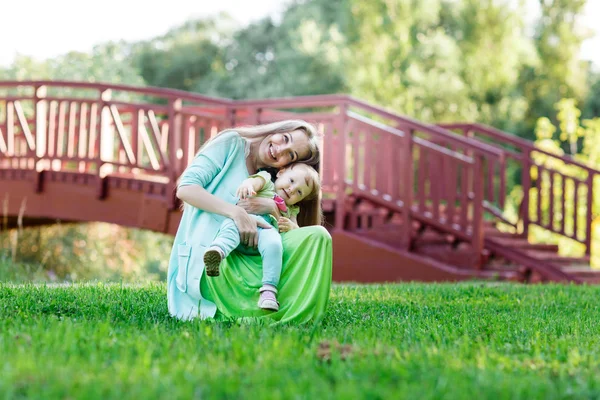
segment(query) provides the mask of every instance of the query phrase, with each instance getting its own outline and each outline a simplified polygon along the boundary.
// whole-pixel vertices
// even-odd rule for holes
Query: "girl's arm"
[[[255,247],[258,245],[258,239],[257,226],[267,229],[271,229],[270,225],[263,221],[259,221],[253,218],[241,207],[226,202],[218,197],[211,194],[201,186],[197,185],[180,186],[177,190],[177,197],[183,201],[195,207],[204,211],[221,215],[232,219],[235,223],[240,233],[241,242],[247,245]]]
[[[281,215],[274,200],[268,198],[256,197],[253,197],[241,200],[237,204],[238,206],[243,208],[247,213],[252,214],[260,215],[265,214],[270,214],[278,218],[281,216]]]
[[[243,181],[241,185],[238,188],[236,194],[240,199],[248,198],[253,196],[264,187],[266,183],[265,179],[259,176],[251,177]]]

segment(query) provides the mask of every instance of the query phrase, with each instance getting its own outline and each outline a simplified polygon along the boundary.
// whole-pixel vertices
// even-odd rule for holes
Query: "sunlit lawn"
[[[132,286],[94,284],[59,287],[0,284],[0,398],[162,398],[166,399],[215,398],[298,398],[465,399],[598,398],[600,394],[600,287],[532,286],[478,283],[433,285],[409,284],[374,286],[335,285],[327,315],[320,324],[304,326],[268,326],[194,321],[186,323],[169,318],[166,307],[166,290],[163,284]]]

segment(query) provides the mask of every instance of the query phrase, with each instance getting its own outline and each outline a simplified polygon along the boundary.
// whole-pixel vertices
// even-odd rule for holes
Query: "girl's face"
[[[292,205],[301,201],[312,192],[312,183],[308,178],[309,176],[304,169],[297,165],[290,168],[284,168],[278,172],[276,181],[274,183],[276,193],[284,200],[287,205]]]
[[[273,134],[264,138],[259,147],[258,160],[262,165],[278,169],[297,161],[306,159],[310,156],[309,140],[305,132],[301,130],[297,130],[287,133],[281,133]]]

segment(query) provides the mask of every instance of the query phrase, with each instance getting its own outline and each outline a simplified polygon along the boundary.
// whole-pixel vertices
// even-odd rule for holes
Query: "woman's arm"
[[[214,213],[233,219],[236,214],[240,212],[240,208],[225,201],[211,194],[202,187],[198,185],[186,185],[178,188],[176,194],[179,199],[197,208],[207,212]]]
[[[177,190],[177,197],[188,204],[204,211],[221,215],[232,219],[235,223],[240,233],[241,242],[249,246],[256,247],[258,243],[257,225],[268,230],[272,227],[265,222],[256,220],[249,215],[243,208],[229,203],[211,194],[202,187],[198,185],[186,185],[180,186]]]

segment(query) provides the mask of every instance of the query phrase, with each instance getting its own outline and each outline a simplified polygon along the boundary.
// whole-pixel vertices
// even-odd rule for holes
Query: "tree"
[[[600,73],[596,73],[594,74],[590,74],[588,87],[590,87],[583,111],[583,116],[586,118],[600,117]]]
[[[345,50],[344,36],[340,31],[332,15],[338,15],[329,8],[334,7],[320,0],[305,3],[292,3],[283,15],[279,25],[268,17],[252,24],[236,33],[231,41],[223,49],[222,58],[213,64],[213,72],[198,83],[195,89],[200,92],[239,99],[307,95],[342,92],[346,90],[344,75],[343,54]]]
[[[526,67],[522,72],[520,83],[529,104],[524,126],[523,133],[530,138],[534,128],[536,119],[553,114],[553,106],[562,98],[573,98],[580,102],[584,99],[586,90],[587,64],[579,59],[578,54],[583,40],[587,37],[587,33],[581,31],[579,20],[587,0],[539,0],[541,11],[541,16],[537,24],[534,38],[538,59],[534,65]]]
[[[523,118],[526,104],[518,89],[519,70],[530,61],[531,46],[525,35],[521,9],[513,7],[509,1],[493,0],[465,0],[460,2],[448,0],[400,0],[367,2],[352,0],[353,32],[349,32],[350,54],[361,63],[348,62],[350,88],[354,94],[408,115],[431,122],[464,120],[490,123],[509,130]]]
[[[465,0],[460,2],[448,1],[442,2],[442,23],[446,30],[456,42],[460,51],[461,69],[461,77],[468,88],[468,96],[477,108],[477,121],[491,124],[501,129],[514,130],[523,120],[527,106],[526,100],[519,89],[519,71],[534,61],[534,48],[526,33],[526,27],[523,18],[525,4],[502,0]]]
[[[164,35],[149,40],[131,44],[131,57],[133,66],[138,70],[146,83],[152,86],[173,88],[190,91],[194,90],[202,79],[210,75],[222,56],[222,47],[232,34],[231,19],[222,14],[218,24],[215,19],[197,20],[191,20],[171,30]]]
[[[353,37],[358,38],[350,44],[350,54],[347,63],[351,92],[355,95],[407,115],[431,122],[455,117],[473,119],[476,106],[468,99],[468,89],[460,75],[460,51],[456,43],[444,30],[440,24],[441,0],[409,1],[402,0],[388,1],[378,0],[366,2],[352,1],[352,16],[355,23]]]
[[[88,82],[104,82],[128,84],[141,86],[145,84],[142,78],[128,61],[128,46],[124,43],[109,42],[101,45],[95,46],[90,53],[78,52],[70,52],[52,59],[37,61],[31,57],[25,56],[18,56],[10,67],[0,70],[0,78],[7,80],[70,80]]]

